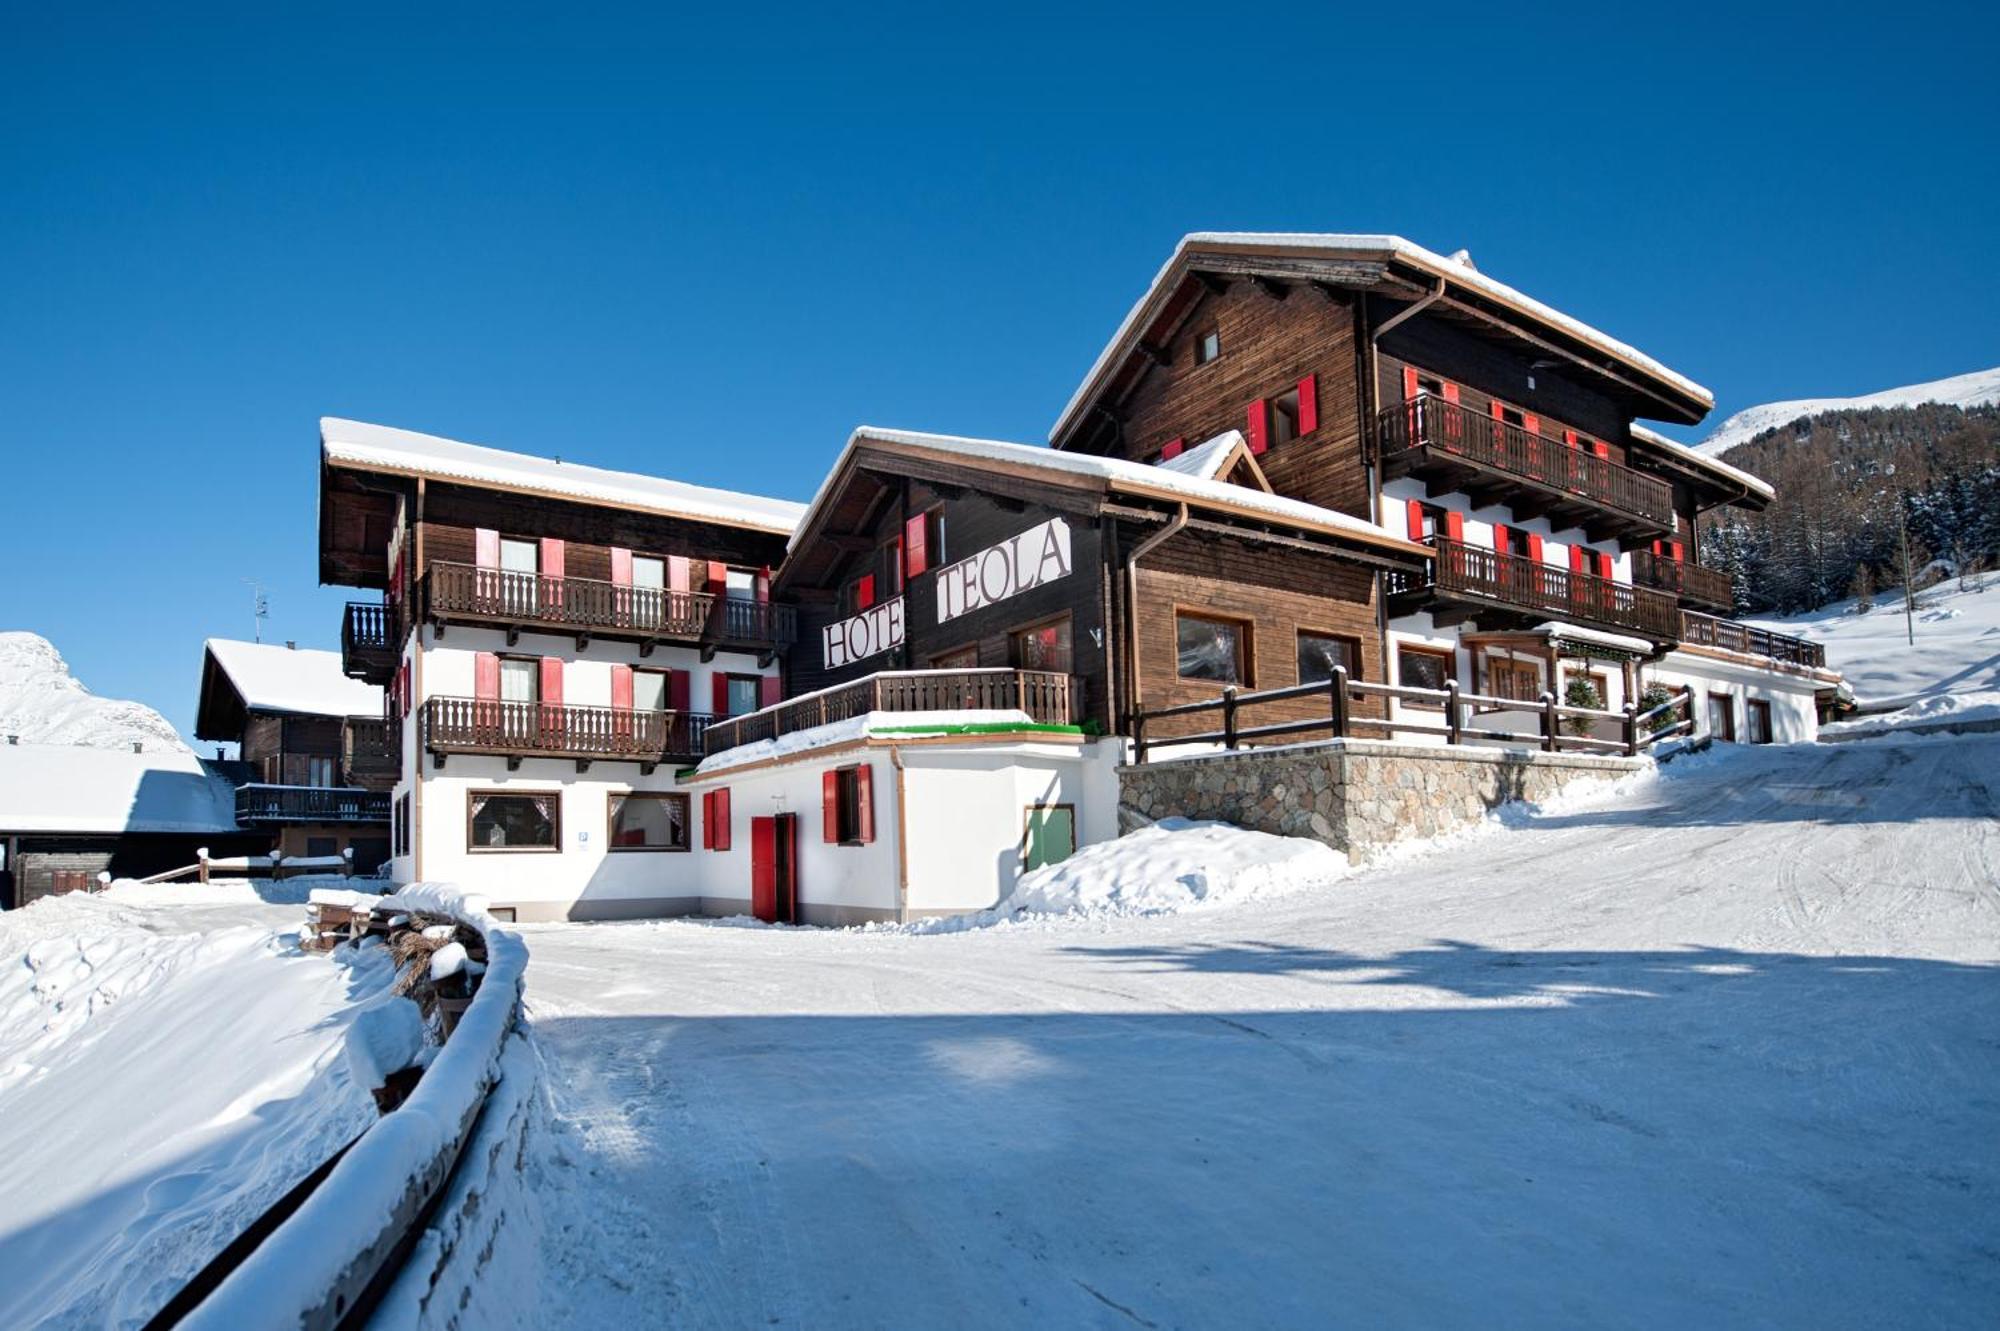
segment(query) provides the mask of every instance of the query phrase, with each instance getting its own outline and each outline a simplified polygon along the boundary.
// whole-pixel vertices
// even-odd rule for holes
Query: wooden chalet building
[[[781,664],[796,636],[794,611],[770,599],[771,574],[800,511],[796,504],[514,453],[355,421],[322,421],[319,530],[321,581],[379,591],[380,600],[350,603],[342,630],[344,668],[354,677],[386,687],[403,759],[391,801],[392,871],[399,881],[440,877],[475,886],[521,917],[671,914],[693,889],[691,817],[674,772],[699,760],[710,724],[779,700]]]
[[[384,689],[345,675],[341,653],[282,645],[212,639],[205,643],[195,733],[198,739],[236,743],[240,781],[234,792],[235,818],[240,827],[267,835],[268,846],[288,858],[350,858],[355,873],[373,874],[388,860],[390,845],[390,794],[401,768],[399,735],[385,715]]]
[[[1429,568],[1384,580],[1379,657],[1367,667],[1397,685],[1437,688],[1454,679],[1468,691],[1527,702],[1585,676],[1614,710],[1648,679],[1698,684],[1713,696],[1718,732],[1752,738],[1806,738],[1812,733],[1815,694],[1835,687],[1815,644],[1750,631],[1723,618],[1733,601],[1727,579],[1700,565],[1697,525],[1703,513],[1728,504],[1761,509],[1772,496],[1764,482],[1638,425],[1639,418],[1693,425],[1714,405],[1708,391],[1632,348],[1479,273],[1464,253],[1447,259],[1394,236],[1199,234],[1186,236],[1094,364],[1051,432],[1057,450],[1172,465],[1190,442],[1237,428],[1275,492],[1376,521],[1432,549]]]

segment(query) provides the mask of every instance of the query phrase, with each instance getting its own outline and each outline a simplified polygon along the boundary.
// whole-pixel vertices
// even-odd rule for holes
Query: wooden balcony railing
[[[346,778],[357,785],[380,781],[393,782],[400,772],[401,758],[400,725],[384,720],[349,719],[343,729],[343,755]]]
[[[1668,482],[1518,427],[1427,394],[1381,411],[1377,420],[1384,465],[1422,450],[1439,459],[1485,469],[1530,485],[1552,497],[1613,510],[1666,530],[1673,524],[1672,490]]]
[[[1630,631],[1664,642],[1679,636],[1678,608],[1673,598],[1660,592],[1450,540],[1438,538],[1433,570],[1427,574],[1391,573],[1388,588],[1393,593],[1430,592],[1443,598],[1466,597],[1499,604],[1524,613]]]
[[[513,766],[526,757],[568,758],[584,763],[595,760],[634,761],[648,767],[671,758],[691,758],[703,753],[703,738],[714,718],[707,713],[502,701],[456,697],[435,697],[425,701],[420,716],[424,747],[441,767],[447,754],[483,754],[507,757]]]
[[[1731,608],[1734,604],[1734,592],[1729,576],[1716,570],[1655,554],[1645,549],[1632,552],[1633,579],[1636,584],[1672,594],[1684,602],[1721,609]]]
[[[560,577],[444,562],[432,564],[426,578],[425,611],[433,620],[551,629],[580,635],[772,648],[789,647],[796,638],[796,614],[792,607],[751,600],[574,577]]]
[[[1037,723],[1072,724],[1072,677],[1057,672],[1002,669],[882,672],[747,714],[716,721],[707,731],[706,749],[711,754],[760,740],[874,712],[1022,710]]]
[[[240,825],[297,822],[353,823],[386,822],[389,818],[389,792],[348,788],[247,784],[236,789],[236,820]]]
[[[375,602],[348,602],[345,608],[341,637],[343,671],[347,676],[375,684],[386,684],[395,673],[400,645],[395,616],[386,604]]]
[[[1773,632],[1742,623],[1691,611],[1681,611],[1681,639],[1684,643],[1705,646],[1768,658],[1781,663],[1813,668],[1824,668],[1825,652],[1822,644]]]

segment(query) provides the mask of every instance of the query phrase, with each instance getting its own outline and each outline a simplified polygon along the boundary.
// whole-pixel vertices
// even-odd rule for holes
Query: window
[[[1290,442],[1299,436],[1299,414],[1300,410],[1299,391],[1295,388],[1270,399],[1270,445],[1274,447]]]
[[[1506,658],[1487,658],[1488,681],[1487,690],[1491,696],[1528,703],[1538,703],[1542,689],[1539,670],[1534,663]]]
[[[890,596],[900,595],[904,588],[904,561],[902,536],[893,536],[884,548],[883,568],[884,582]]]
[[[1735,741],[1734,702],[1732,695],[1721,692],[1711,692],[1708,696],[1708,729],[1713,740],[1731,742]]]
[[[412,838],[411,818],[412,814],[412,795],[407,791],[397,801],[395,807],[396,812],[394,853],[398,855],[407,855],[411,852]]]
[[[1746,739],[1753,744],[1768,744],[1773,742],[1771,706],[1767,700],[1749,699],[1746,703]]]
[[[1249,683],[1246,669],[1248,626],[1240,622],[1183,613],[1176,614],[1177,646],[1177,672],[1181,678],[1232,684]]]
[[[1302,630],[1297,634],[1298,679],[1300,683],[1331,681],[1334,666],[1346,668],[1350,679],[1361,678],[1361,651],[1359,639],[1353,637]]]
[[[761,677],[756,675],[732,674],[727,676],[727,716],[737,716],[757,711],[760,705]]]
[[[1023,868],[1030,871],[1067,859],[1076,849],[1074,806],[1067,804],[1029,806],[1027,810],[1023,850]]]
[[[1580,679],[1589,683],[1594,690],[1598,701],[1596,705],[1599,709],[1608,709],[1610,704],[1609,676],[1603,672],[1572,667],[1567,673],[1567,679],[1572,682]]]
[[[537,541],[511,538],[502,538],[500,542],[500,568],[507,572],[533,574],[539,571],[539,547]]]
[[[756,572],[747,569],[729,568],[725,575],[725,594],[729,600],[756,600]]]
[[[975,643],[932,657],[931,668],[943,670],[954,670],[975,669],[979,667],[979,648]]]
[[[316,756],[308,758],[308,770],[307,785],[317,787],[330,787],[335,784],[334,763],[330,756]]]
[[[468,791],[468,852],[523,850],[556,851],[560,850],[560,798],[557,792]]]
[[[872,785],[870,770],[866,765],[855,765],[827,771],[823,775],[823,836],[827,842],[848,845],[866,844],[873,841]]]
[[[539,700],[540,662],[538,658],[504,657],[500,661],[500,699],[505,702],[534,702]]]
[[[1455,673],[1452,653],[1402,645],[1397,651],[1397,672],[1399,685],[1403,687],[1442,690]],[[1405,706],[1442,707],[1442,702],[1405,702]]]
[[[1209,329],[1198,334],[1195,340],[1195,365],[1203,365],[1218,359],[1220,355],[1220,347],[1219,330]]]
[[[667,709],[669,696],[667,671],[635,669],[632,673],[633,683],[633,706],[636,711],[663,711]]]
[[[322,858],[339,856],[338,838],[331,836],[307,836],[305,855],[310,858]]]
[[[1523,558],[1532,557],[1532,546],[1529,534],[1515,527],[1498,527],[1495,535],[1505,539],[1496,539],[1495,546],[1500,553]]]
[[[1070,673],[1072,668],[1071,619],[1066,615],[1059,619],[1015,631],[1010,634],[1012,663],[1016,669]]]
[[[657,592],[666,588],[666,560],[657,557],[634,555],[632,559],[632,585],[637,588],[648,589]]]
[[[539,544],[532,540],[501,538],[500,543],[501,593],[505,609],[512,613],[531,614],[537,609],[539,598]]]
[[[683,794],[628,793],[609,795],[607,845],[612,850],[651,850],[684,851],[690,849],[688,797]]]

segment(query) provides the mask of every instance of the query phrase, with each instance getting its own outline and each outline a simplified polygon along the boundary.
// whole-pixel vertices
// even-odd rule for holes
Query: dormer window
[[[1219,331],[1214,329],[1209,329],[1197,335],[1195,342],[1195,365],[1203,365],[1218,359],[1221,353]]]

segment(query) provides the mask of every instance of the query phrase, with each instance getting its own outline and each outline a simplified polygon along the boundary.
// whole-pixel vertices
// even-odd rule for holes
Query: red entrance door
[[[751,891],[753,915],[766,922],[797,923],[796,866],[796,815],[784,814],[771,817],[753,817],[751,821]]]

